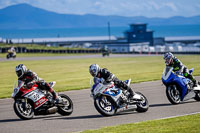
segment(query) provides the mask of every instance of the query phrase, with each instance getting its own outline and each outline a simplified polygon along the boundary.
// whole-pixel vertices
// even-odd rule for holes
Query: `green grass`
[[[200,125],[199,127],[200,121],[200,114],[194,114],[196,115],[191,115],[173,118],[168,119],[156,120],[149,121],[137,123],[127,124],[116,126],[110,127],[106,127],[96,130],[89,130],[81,132],[83,133],[199,133],[200,131]]]
[[[26,47],[28,49],[41,49],[56,50],[66,50],[71,49],[69,50],[74,50],[87,49],[85,48],[70,48],[58,46],[53,46],[49,47],[45,45],[37,44],[6,44],[0,43],[0,47],[5,47],[3,48],[7,47],[10,48],[11,46],[18,47]]]
[[[18,79],[15,73],[15,66],[22,63],[26,65],[30,69],[38,74],[38,76],[49,82],[50,81],[56,81],[57,83],[54,89],[57,91],[78,90],[79,89],[89,88],[90,86],[89,82],[91,77],[88,70],[89,65],[93,63],[98,63],[101,67],[105,67],[107,68],[116,75],[119,79],[124,80],[131,78],[133,83],[139,82],[157,80],[161,79],[162,72],[165,66],[164,62],[161,56],[151,56],[147,57],[141,57],[119,58],[104,58],[82,59],[78,59],[56,60],[51,60],[29,61],[10,61],[0,62],[0,98],[10,97],[14,81]],[[193,56],[178,56],[184,64],[190,68],[195,67],[194,75],[200,75],[200,55],[195,55]]]
[[[71,56],[82,55],[86,55],[87,54],[88,56],[88,53],[72,53],[74,54],[68,53],[17,53],[17,57],[34,57],[41,56],[39,57],[46,56]],[[0,53],[0,58],[6,58],[7,53]],[[92,52],[91,56],[93,54]]]

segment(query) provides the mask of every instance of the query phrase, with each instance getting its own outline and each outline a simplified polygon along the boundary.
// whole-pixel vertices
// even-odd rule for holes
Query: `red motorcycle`
[[[58,104],[55,104],[55,100],[54,100],[52,95],[46,90],[42,90],[38,88],[37,84],[35,84],[31,87],[33,88],[27,89],[27,88],[23,81],[19,81],[18,86],[19,87],[16,87],[16,83],[13,88],[12,98],[14,99],[14,103],[13,107],[16,114],[19,118],[26,120],[33,118],[34,115],[44,115],[53,114],[57,112],[62,115],[70,115],[73,111],[73,105],[72,101],[67,95],[63,94],[59,94],[62,100],[62,103]],[[50,87],[53,87],[54,86],[56,82],[50,82]]]

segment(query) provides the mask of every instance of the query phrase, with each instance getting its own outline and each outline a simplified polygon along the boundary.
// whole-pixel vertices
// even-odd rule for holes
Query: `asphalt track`
[[[13,100],[9,98],[0,100],[0,133],[34,133],[38,132],[49,133],[58,133],[77,132],[89,129],[95,129],[107,126],[111,126],[129,123],[141,122],[142,121],[158,119],[169,117],[184,115],[193,113],[200,112],[200,102],[193,100],[188,101],[178,105],[171,105],[167,99],[165,92],[165,88],[160,81],[154,81],[152,82],[146,82],[132,85],[135,91],[140,91],[146,96],[149,101],[150,106],[149,110],[145,113],[138,113],[134,111],[127,112],[121,113],[111,117],[104,117],[99,114],[95,109],[93,104],[93,100],[90,96],[90,90],[88,89],[78,91],[74,91],[62,92],[68,95],[73,100],[74,106],[74,112],[69,116],[60,116],[59,114],[55,114],[46,116],[36,116],[31,120],[20,120],[15,114],[13,110]],[[200,77],[196,78],[200,80]]]
[[[45,116],[36,116],[31,120],[20,120],[16,115],[13,110],[13,100],[9,98],[7,99],[0,99],[0,133],[34,133],[38,132],[47,133],[58,133],[77,132],[90,129],[96,129],[107,126],[111,126],[129,123],[141,122],[142,121],[158,119],[169,117],[184,115],[193,113],[200,112],[200,102],[196,102],[195,100],[190,100],[181,104],[177,105],[171,105],[167,99],[165,92],[165,88],[160,81],[154,81],[152,82],[146,82],[132,85],[132,88],[136,91],[140,91],[146,96],[149,101],[150,106],[149,110],[145,113],[138,113],[134,111],[121,113],[111,117],[104,117],[99,114],[96,110],[93,104],[93,100],[90,96],[90,90],[88,89],[78,91],[74,91],[62,92],[68,95],[72,100],[74,104],[74,112],[69,116],[61,116],[58,114],[49,115]],[[67,59],[90,58],[100,58],[102,55],[82,55],[80,56],[63,56],[41,57],[26,57],[16,58],[17,61],[24,60],[38,60],[61,59]],[[111,55],[111,57],[125,57],[144,56],[148,55],[128,55]],[[0,61],[14,61],[13,59],[9,60],[3,59],[5,58],[0,58]],[[196,78],[200,81],[200,76]]]

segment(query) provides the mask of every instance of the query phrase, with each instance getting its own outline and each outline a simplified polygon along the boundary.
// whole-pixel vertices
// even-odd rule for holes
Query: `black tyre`
[[[142,93],[138,92],[135,93],[139,94],[142,98],[142,101],[140,101],[136,104],[137,106],[137,107],[136,111],[139,112],[146,112],[149,108],[149,104],[147,99]]]
[[[200,101],[200,91],[197,91],[195,92],[196,94],[194,98],[196,101]]]
[[[28,104],[27,102],[26,107],[22,107],[24,106],[22,102],[20,101],[22,100],[16,100],[13,105],[14,110],[17,116],[22,119],[24,120],[28,120],[32,118],[33,118],[34,114],[33,108],[29,102]]]
[[[63,100],[63,106],[58,106],[58,113],[64,116],[67,115],[68,115],[72,114],[73,110],[73,102],[72,101],[67,95],[63,94],[59,94],[59,95]]]
[[[116,113],[116,109],[117,110],[113,100],[111,98],[104,96],[98,96],[100,97],[96,97],[96,99],[94,101],[94,105],[96,109],[101,115],[106,116],[112,116]]]
[[[166,90],[166,94],[169,101],[173,104],[179,104],[181,102],[180,93],[179,89],[175,86],[177,85],[171,85],[167,87]]]
[[[8,53],[6,57],[8,60],[10,57]]]

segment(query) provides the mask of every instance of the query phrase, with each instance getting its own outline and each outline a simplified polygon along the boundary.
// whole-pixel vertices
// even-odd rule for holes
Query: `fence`
[[[26,47],[15,47],[16,52],[19,53],[101,53],[101,50],[97,50],[93,49],[89,50],[91,49],[86,50],[88,49],[79,49],[75,50],[71,49],[62,50],[58,50],[42,49],[26,49]],[[0,48],[0,53],[5,53],[7,52],[9,48],[7,47],[5,48]]]

